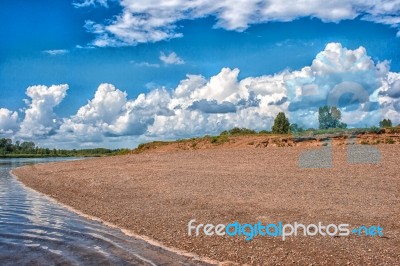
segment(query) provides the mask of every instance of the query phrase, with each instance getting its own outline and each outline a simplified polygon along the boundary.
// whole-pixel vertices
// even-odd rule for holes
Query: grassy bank
[[[353,138],[357,138],[360,144],[366,145],[387,144],[395,144],[400,142],[400,127],[382,128],[373,127],[369,128],[339,129],[340,128],[323,130],[317,129],[310,129],[299,132],[294,132],[287,134],[275,134],[265,130],[257,132],[253,130],[237,128],[227,131],[223,131],[220,135],[199,137],[169,141],[157,141],[140,144],[137,148],[133,150],[133,153],[140,153],[153,150],[190,150],[195,149],[210,148],[227,145],[264,147],[271,146],[281,147],[292,146],[296,146],[301,142],[305,145],[330,139],[335,140],[341,140],[340,145],[344,145],[346,139]]]

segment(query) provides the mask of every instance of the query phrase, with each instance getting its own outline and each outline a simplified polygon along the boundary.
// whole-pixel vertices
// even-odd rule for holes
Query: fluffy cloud
[[[103,137],[114,137],[130,135],[136,136],[145,134],[148,126],[154,122],[154,117],[158,115],[169,115],[174,113],[166,107],[169,100],[169,94],[164,90],[160,89],[152,91],[148,95],[140,94],[136,99],[128,101],[126,93],[116,88],[110,84],[101,84],[98,88],[93,99],[88,102],[88,104],[80,108],[77,113],[70,118],[65,119],[58,132],[65,139],[73,141],[77,139],[81,141],[89,141],[99,142],[103,140]]]
[[[64,120],[63,124],[61,126],[59,131],[65,138],[73,140],[75,138],[81,141],[101,141],[104,130],[112,123],[113,123],[120,114],[127,101],[127,95],[126,93],[116,89],[112,84],[101,84],[95,94],[93,99],[79,109],[75,115],[70,118]]]
[[[344,121],[352,126],[376,125],[384,116],[392,116],[399,106],[393,97],[397,95],[397,87],[400,77],[398,73],[389,72],[388,62],[375,63],[368,55],[363,47],[353,50],[346,49],[338,43],[330,43],[316,56],[311,65],[296,71],[286,71],[273,75],[267,75],[239,80],[239,69],[224,68],[216,75],[208,79],[200,75],[188,75],[174,90],[156,89],[147,94],[142,94],[132,100],[127,100],[126,95],[112,86],[104,84],[99,87],[94,99],[78,111],[77,115],[72,118],[73,127],[87,130],[88,124],[91,131],[101,136],[114,136],[137,135],[156,138],[176,138],[215,133],[237,126],[260,130],[270,128],[277,113],[282,111],[288,114],[292,122],[296,122],[305,127],[318,127],[317,120],[318,107],[326,104],[337,105],[342,108]],[[99,108],[96,98],[108,103]],[[107,106],[116,109],[101,112]],[[89,135],[85,130],[84,136]],[[110,98],[114,102],[107,102]]]
[[[51,141],[59,143],[63,142],[77,145],[81,143],[108,143],[129,138],[131,143],[153,139],[170,139],[217,133],[233,127],[245,127],[257,130],[270,129],[278,112],[285,112],[292,122],[304,127],[318,127],[318,107],[324,105],[336,105],[341,108],[344,122],[351,126],[377,125],[382,118],[389,118],[396,124],[400,123],[400,104],[399,95],[400,73],[390,72],[388,62],[374,62],[363,47],[353,50],[348,49],[337,43],[329,43],[315,58],[310,65],[295,71],[286,70],[276,74],[239,79],[239,69],[224,68],[217,74],[209,78],[199,75],[188,75],[175,89],[169,90],[163,88],[155,89],[147,93],[143,93],[133,99],[129,99],[127,93],[110,84],[100,84],[92,100],[78,110],[74,116],[61,119],[56,118],[53,109],[64,97],[68,88],[66,85],[52,86],[48,88],[44,86],[35,86],[27,88],[27,95],[32,99],[25,113],[25,117],[20,126],[18,136],[38,137],[45,136]],[[0,108],[0,132],[15,131],[18,117],[16,113]]]
[[[17,131],[18,126],[17,124],[18,116],[17,112],[13,112],[9,110],[4,108],[0,108],[0,133],[1,135],[8,134],[12,134],[16,129]]]
[[[168,55],[164,54],[166,53],[161,52],[160,55],[160,60],[166,64],[177,64],[175,65],[183,64],[185,63],[183,59],[182,59],[174,52],[172,52]]]
[[[375,63],[367,54],[363,47],[353,50],[349,50],[336,43],[331,43],[326,46],[325,50],[318,54],[310,66],[305,67],[299,71],[295,71],[285,75],[285,86],[288,92],[289,110],[293,114],[293,118],[301,120],[307,112],[311,115],[316,115],[316,106],[320,106],[325,104],[343,107],[347,111],[344,116],[345,122],[353,126],[362,126],[376,124],[380,116],[379,102],[376,94],[383,89],[383,85],[389,78],[390,74],[388,68],[387,62]]]
[[[380,92],[381,95],[385,95],[390,97],[393,98],[400,98],[400,74],[398,73],[389,73],[387,79],[383,80],[383,87],[381,91]]]
[[[229,30],[243,31],[250,25],[272,21],[291,21],[301,17],[315,17],[327,22],[334,22],[359,17],[363,19],[399,28],[400,20],[400,5],[398,0],[375,0],[371,1],[351,0],[330,1],[308,0],[302,1],[290,0],[286,1],[276,0],[239,0],[234,2],[226,1],[208,1],[200,0],[188,1],[184,0],[164,1],[144,0],[140,1],[132,0],[123,0],[119,2],[123,8],[122,13],[112,19],[106,24],[100,24],[89,20],[86,24],[86,28],[97,36],[93,44],[99,46],[110,46],[133,45],[139,43],[154,42],[183,36],[178,31],[176,24],[180,21],[188,19],[194,19],[212,16],[216,18],[216,26]],[[88,6],[98,3],[106,6],[106,0],[85,0],[80,6]]]
[[[73,118],[74,120],[81,121],[97,123],[108,123],[112,122],[115,118],[121,111],[122,107],[126,104],[127,100],[127,94],[119,90],[116,90],[114,86],[110,84],[101,84],[95,94],[93,99],[88,102],[88,104],[80,108],[77,113]]]
[[[31,98],[31,100],[26,100],[28,107],[25,111],[25,116],[20,125],[20,129],[18,135],[25,138],[35,138],[46,137],[54,134],[59,125],[56,115],[53,111],[53,108],[60,104],[66,95],[69,86],[65,84],[63,85],[54,85],[49,87],[42,85],[28,87],[26,92],[27,96]]]

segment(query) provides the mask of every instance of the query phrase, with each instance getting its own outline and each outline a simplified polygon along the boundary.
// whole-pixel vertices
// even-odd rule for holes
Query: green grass
[[[217,145],[222,144],[228,142],[229,142],[229,136],[227,135],[219,135],[221,136],[217,136],[211,137],[211,141],[209,141],[213,144],[219,144]]]
[[[134,153],[138,153],[142,152],[146,150],[154,149],[158,147],[167,145],[173,142],[169,141],[154,141],[152,142],[139,144],[137,148],[133,150]],[[178,140],[175,142],[184,142],[188,140],[186,140]]]
[[[236,127],[230,130],[221,132],[220,135],[220,136],[225,135],[230,135],[234,136],[243,135],[253,135],[258,133],[254,130],[249,129],[245,128],[240,128]]]
[[[309,129],[300,133],[293,133],[294,136],[298,136],[300,137],[302,136],[317,135],[332,134],[342,136],[352,135],[367,134],[381,134],[389,130],[396,132],[400,131],[400,127],[399,129],[394,128],[392,129],[384,129],[376,127],[371,127],[369,128],[360,128],[344,129],[340,128],[322,129]]]

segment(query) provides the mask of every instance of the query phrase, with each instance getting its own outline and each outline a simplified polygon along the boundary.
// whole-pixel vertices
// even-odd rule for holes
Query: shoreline
[[[50,155],[52,156],[40,155],[29,155],[31,154],[25,155],[16,155],[12,154],[14,155],[0,155],[0,159],[39,159],[58,158],[62,159],[73,158],[83,158],[81,159],[90,158],[95,158],[111,156],[116,156],[114,155],[93,155],[81,156],[58,156]]]
[[[119,230],[127,236],[142,240],[150,244],[150,245],[158,247],[170,252],[174,253],[178,255],[187,257],[195,261],[202,262],[215,265],[225,265],[225,263],[231,263],[229,262],[222,262],[213,260],[205,257],[201,257],[196,254],[181,250],[171,247],[167,247],[158,241],[149,237],[143,235],[139,235],[128,229],[120,227],[112,223],[106,221],[98,217],[93,216],[85,213],[71,206],[65,204],[61,202],[47,194],[41,192],[30,187],[23,183],[14,172],[12,171],[20,167],[18,167],[9,171],[10,175],[20,184],[26,189],[31,192],[39,194],[43,197],[52,202],[80,216],[89,220],[95,221],[105,225],[111,228]],[[46,163],[39,163],[42,164],[48,164]]]
[[[261,149],[249,148],[230,148],[143,153],[139,154],[27,166],[12,170],[12,174],[25,186],[36,191],[86,217],[109,224],[145,241],[166,247],[171,250],[221,264],[231,263],[248,264],[287,264],[296,261],[305,264],[359,264],[372,265],[378,263],[392,264],[400,261],[400,235],[398,186],[400,187],[399,176],[395,169],[399,161],[397,145],[379,145],[384,159],[380,164],[348,165],[346,159],[345,146],[334,146],[334,169],[299,169],[295,163],[298,155],[304,148],[288,147]],[[289,239],[285,241],[273,238],[254,238],[250,243],[241,238],[187,237],[187,222],[194,218],[199,223],[210,223],[214,224],[237,221],[250,223],[257,220],[284,221],[340,223],[344,222],[358,225],[379,223],[387,230],[384,238],[349,237],[341,238],[322,237],[310,238],[302,237]]]

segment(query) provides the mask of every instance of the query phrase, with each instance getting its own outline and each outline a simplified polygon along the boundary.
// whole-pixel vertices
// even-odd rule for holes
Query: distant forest
[[[74,150],[57,149],[41,148],[37,146],[34,142],[24,142],[16,141],[14,144],[11,139],[4,138],[0,138],[0,158],[17,158],[26,157],[94,157],[115,155],[119,155],[129,153],[130,150],[126,149],[117,149],[115,150],[102,148],[88,149],[72,149]]]

